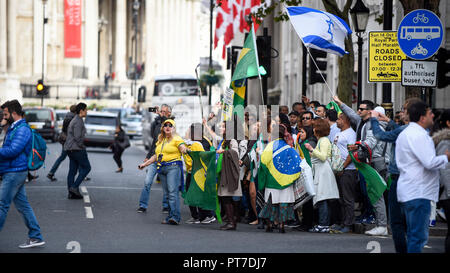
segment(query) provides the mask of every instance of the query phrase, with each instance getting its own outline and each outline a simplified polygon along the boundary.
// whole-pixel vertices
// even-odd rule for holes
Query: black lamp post
[[[140,5],[140,1],[138,0],[134,0],[133,5],[133,17],[135,32],[134,42],[135,50],[134,70],[134,82],[133,95],[136,99],[137,101],[137,63],[138,45],[137,47],[138,39],[138,16]]]
[[[362,50],[363,40],[362,36],[366,29],[370,12],[370,11],[364,4],[362,0],[357,0],[354,6],[350,11],[350,13],[355,30],[356,34],[358,37],[358,43],[357,41],[358,47],[358,92],[357,96],[358,106],[359,106],[361,102],[362,92]]]

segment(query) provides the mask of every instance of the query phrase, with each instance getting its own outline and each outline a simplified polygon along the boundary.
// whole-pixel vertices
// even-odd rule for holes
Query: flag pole
[[[262,80],[261,75],[259,69],[259,65],[258,54],[256,40],[256,36],[254,28],[254,24],[252,22],[251,27],[251,28],[253,40],[255,50],[257,66],[259,82],[260,82],[260,90],[262,102],[262,105],[264,105],[264,97],[263,93]],[[247,89],[246,91],[248,91]]]
[[[312,56],[308,46],[307,47],[305,43],[302,38],[302,37],[299,36],[300,39],[305,47],[307,51],[309,56],[310,56],[313,61],[314,64],[319,72],[319,73],[324,81],[332,97],[332,99],[335,95],[331,89],[322,73],[317,64]],[[290,19],[291,19],[290,15],[285,4],[283,4],[284,7]]]

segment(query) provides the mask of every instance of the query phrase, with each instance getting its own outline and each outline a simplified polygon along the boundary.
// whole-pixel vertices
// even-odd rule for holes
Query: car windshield
[[[124,121],[129,122],[141,122],[141,118],[137,117],[131,117],[133,118],[127,117],[129,118],[125,118]]]
[[[27,122],[41,122],[50,121],[51,119],[51,113],[49,110],[43,109],[33,109],[29,110],[25,110],[25,118]]]
[[[85,123],[88,124],[97,125],[112,126],[116,126],[116,118],[114,117],[96,116],[87,116],[85,119]]]
[[[58,122],[60,120],[64,120],[65,117],[67,113],[57,113],[56,115]]]

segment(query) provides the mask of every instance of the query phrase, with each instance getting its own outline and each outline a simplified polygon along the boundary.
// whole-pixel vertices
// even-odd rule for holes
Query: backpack
[[[38,169],[44,165],[47,148],[47,146],[45,141],[39,133],[35,130],[30,128],[31,132],[32,150],[31,148],[30,154],[26,155],[28,156],[28,169],[32,171]],[[18,128],[26,126],[28,127],[28,124],[25,123],[15,128],[12,132],[10,136],[11,140],[13,136]]]
[[[345,162],[342,158],[341,156],[339,147],[336,144],[332,143],[331,144],[331,155],[330,162],[331,168],[335,174],[336,173],[340,172],[343,170],[343,166]]]

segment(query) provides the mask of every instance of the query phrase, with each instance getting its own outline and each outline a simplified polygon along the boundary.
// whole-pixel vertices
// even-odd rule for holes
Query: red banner
[[[65,8],[64,12],[65,16],[64,24],[65,42],[65,50],[64,50],[66,58],[82,58],[81,34],[82,18],[81,0],[65,0]]]

